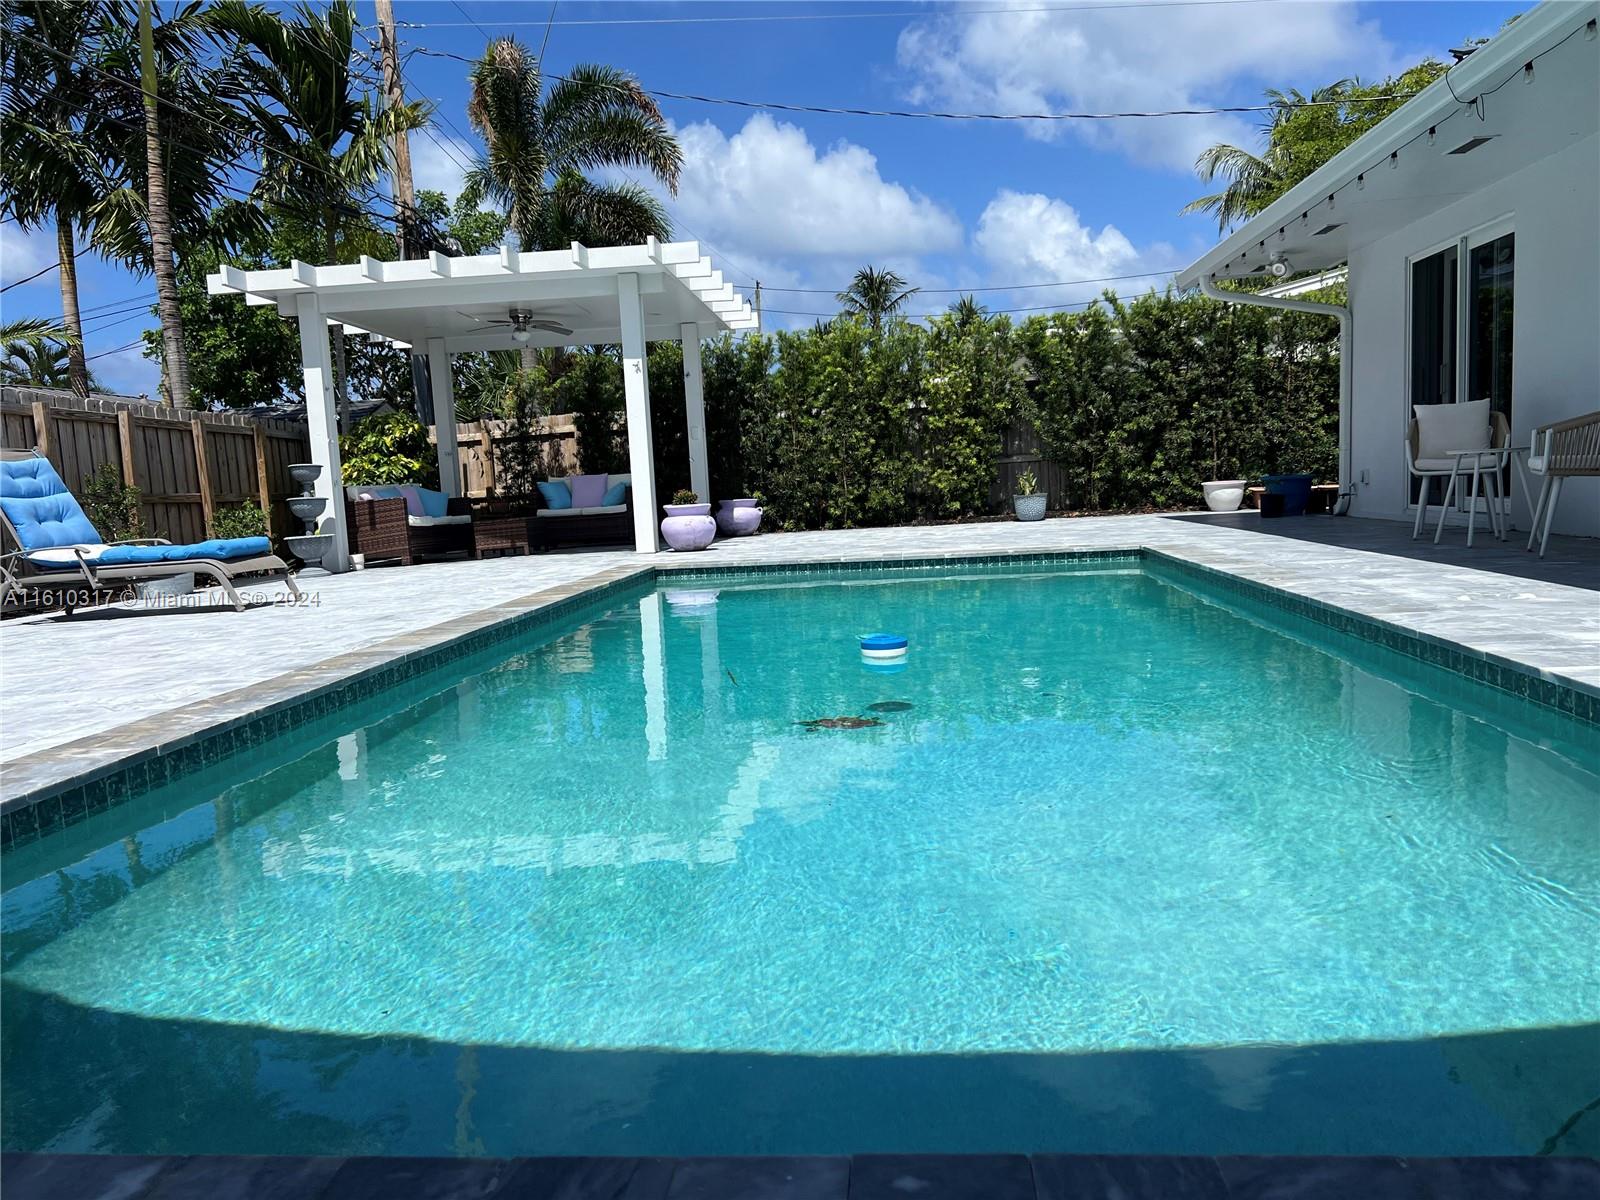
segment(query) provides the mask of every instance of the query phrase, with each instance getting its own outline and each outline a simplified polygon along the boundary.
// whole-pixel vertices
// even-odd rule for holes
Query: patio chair
[[[1410,480],[1423,479],[1418,496],[1412,538],[1416,539],[1424,523],[1431,479],[1448,480],[1441,512],[1449,505],[1458,466],[1457,456],[1444,452],[1460,449],[1471,449],[1470,445],[1454,446],[1434,445],[1436,435],[1424,438],[1420,422],[1425,410],[1450,409],[1449,416],[1464,424],[1475,424],[1479,420],[1486,420],[1489,434],[1484,450],[1500,450],[1508,444],[1510,436],[1509,424],[1502,413],[1488,411],[1489,401],[1482,400],[1456,405],[1415,405],[1405,440],[1406,461]],[[1444,435],[1443,441],[1462,441],[1466,439]],[[1470,520],[1476,521],[1476,503],[1474,499]],[[1483,425],[1476,425],[1481,439]],[[1485,505],[1491,503],[1486,494]],[[1428,418],[1437,415],[1429,411]]]
[[[1526,549],[1531,550],[1535,537],[1539,538],[1539,558],[1544,557],[1556,507],[1559,500],[1564,479],[1575,476],[1600,476],[1600,410],[1538,428],[1533,433],[1527,459],[1528,471],[1544,476],[1532,515],[1530,532]]]
[[[234,585],[237,576],[259,573],[282,579],[293,596],[301,595],[285,561],[270,553],[269,538],[213,539],[193,545],[175,545],[161,538],[130,539],[106,543],[48,460],[34,451],[0,450],[0,525],[12,550],[4,556],[0,584],[0,605],[29,583],[46,582],[53,588],[82,581],[93,591],[111,590],[129,582],[148,582],[193,573],[215,577],[237,611],[246,606]],[[75,606],[72,587],[66,589],[64,606],[69,615]]]

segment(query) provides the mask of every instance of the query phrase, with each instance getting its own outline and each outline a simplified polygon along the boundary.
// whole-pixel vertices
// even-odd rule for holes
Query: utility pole
[[[393,150],[394,156],[393,189],[397,213],[396,238],[399,257],[403,260],[422,256],[416,212],[408,132],[402,129],[396,135]],[[394,110],[404,104],[403,77],[400,69],[397,31],[392,0],[374,0],[379,27],[380,51],[387,106]],[[414,353],[410,356],[412,380],[418,418],[425,426],[434,423],[431,380],[426,354]]]
[[[395,163],[393,172],[394,194],[397,210],[397,242],[400,259],[408,259],[419,256],[420,247],[415,244],[415,201],[408,133],[402,129],[395,137],[393,149]],[[402,75],[400,71],[396,25],[392,0],[374,0],[379,27],[380,51],[387,107],[395,110],[404,104]]]
[[[753,303],[754,314],[756,318],[756,327],[757,333],[763,332],[762,327],[762,286],[760,281],[756,279],[754,288]]]

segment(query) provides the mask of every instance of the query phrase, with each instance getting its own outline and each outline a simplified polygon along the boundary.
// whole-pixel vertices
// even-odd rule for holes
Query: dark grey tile
[[[162,1176],[142,1200],[307,1200],[325,1195],[325,1188],[347,1160],[331,1157],[252,1156],[203,1155],[181,1159]]]
[[[140,1200],[149,1194],[150,1185],[176,1161],[158,1157],[110,1155],[6,1154],[0,1157],[0,1182],[6,1200]]]
[[[544,1157],[520,1160],[508,1182],[495,1195],[497,1200],[664,1200],[672,1179],[674,1160],[665,1158]]]
[[[1600,1195],[1600,1161],[1590,1158],[1527,1157],[1408,1159],[1408,1166],[1419,1187],[1418,1196],[1451,1200],[1593,1200]]]
[[[857,1155],[851,1161],[849,1198],[855,1200],[1031,1200],[1035,1194],[1032,1167],[1027,1157],[1020,1155]]]
[[[510,1178],[516,1166],[515,1160],[466,1158],[395,1158],[365,1157],[348,1159],[329,1181],[322,1195],[343,1200],[467,1200],[495,1195]]]
[[[1421,1190],[1421,1181],[1405,1160],[1386,1157],[1223,1157],[1215,1160],[1228,1189],[1229,1200],[1353,1200],[1420,1200],[1428,1194]]]
[[[1208,1157],[1160,1156],[1036,1155],[1032,1159],[1037,1200],[1228,1200],[1228,1192],[1215,1161]]]
[[[847,1200],[851,1165],[846,1157],[724,1157],[720,1158],[687,1158],[678,1161],[668,1194],[669,1200]]]

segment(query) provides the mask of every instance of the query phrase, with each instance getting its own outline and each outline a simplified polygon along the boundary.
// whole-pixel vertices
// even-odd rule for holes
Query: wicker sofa
[[[633,495],[630,475],[620,474],[609,477],[609,484],[628,484],[623,505],[559,509],[539,508],[530,522],[530,541],[534,549],[548,549],[563,545],[592,545],[633,544]]]
[[[407,566],[420,559],[444,557],[459,554],[470,556],[473,550],[471,501],[460,497],[444,497],[442,516],[418,516],[408,513],[407,502],[397,486],[385,485],[350,485],[346,487],[346,514],[350,553],[362,555],[368,563],[393,560]]]

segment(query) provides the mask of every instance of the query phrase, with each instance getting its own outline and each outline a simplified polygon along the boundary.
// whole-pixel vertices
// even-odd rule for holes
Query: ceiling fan
[[[534,331],[549,332],[567,336],[573,332],[571,328],[557,321],[537,315],[532,311],[513,307],[509,311],[507,320],[486,320],[473,314],[457,310],[458,314],[485,326],[507,327],[511,329],[513,339],[520,343],[526,343]]]

